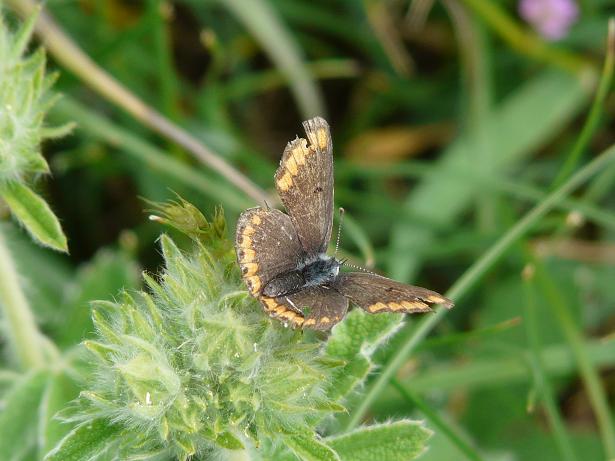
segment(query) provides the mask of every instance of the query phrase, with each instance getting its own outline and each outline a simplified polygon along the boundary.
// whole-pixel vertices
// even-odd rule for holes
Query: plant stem
[[[525,313],[525,324],[527,337],[530,348],[528,355],[529,364],[534,383],[540,396],[545,409],[549,422],[554,434],[554,438],[563,460],[568,461],[577,461],[563,419],[556,402],[555,395],[548,376],[543,359],[539,331],[539,326],[536,313],[536,308],[534,288],[531,282],[531,278],[527,277],[525,285],[527,295]]]
[[[146,126],[180,145],[202,162],[219,173],[256,202],[277,203],[277,199],[271,197],[262,189],[189,133],[172,122],[137,97],[101,68],[63,31],[49,14],[43,9],[40,13],[36,26],[36,31],[48,50],[58,61],[101,95],[126,111]],[[34,0],[9,0],[9,2],[22,16],[27,17],[35,13],[39,7]]]
[[[22,369],[26,370],[39,367],[45,364],[40,342],[41,335],[39,331],[29,305],[20,285],[19,276],[10,253],[0,227],[0,307],[3,311],[7,324],[6,332],[8,341],[14,352]]]
[[[586,345],[567,304],[561,293],[555,285],[542,265],[534,259],[537,279],[548,298],[548,305],[558,322],[571,349],[579,370],[580,375],[586,389],[592,409],[595,415],[605,452],[608,460],[615,460],[615,430],[608,400],[602,387],[599,375],[588,356]]]
[[[251,33],[261,44],[264,50],[285,76],[301,112],[306,117],[311,117],[317,115],[325,116],[325,109],[321,94],[312,77],[306,68],[301,50],[293,36],[279,19],[278,14],[270,2],[262,0],[226,0],[219,3],[229,10]]]
[[[469,268],[462,275],[447,292],[446,296],[457,302],[471,290],[488,270],[500,259],[509,248],[529,231],[533,225],[558,203],[593,175],[615,160],[615,145],[613,145],[585,166],[533,208],[490,248]],[[414,349],[437,324],[448,310],[442,308],[436,310],[433,314],[423,317],[410,332],[403,342],[398,351],[382,369],[381,374],[376,377],[362,401],[349,420],[346,429],[349,430],[357,426],[375,398],[383,390],[395,373]]]
[[[464,454],[466,458],[472,461],[482,461],[483,458],[477,453],[475,449],[471,446],[459,435],[455,429],[434,411],[423,401],[395,379],[390,382],[406,400],[417,407],[434,426],[453,444]]]

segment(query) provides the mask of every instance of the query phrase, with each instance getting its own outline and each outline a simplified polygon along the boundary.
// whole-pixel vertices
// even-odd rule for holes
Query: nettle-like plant
[[[353,432],[327,437],[319,436],[329,427],[335,413],[344,411],[344,399],[360,387],[373,366],[369,357],[399,325],[395,315],[373,317],[354,310],[324,341],[288,328],[266,316],[256,300],[249,296],[240,276],[233,247],[226,234],[226,223],[220,210],[210,222],[196,208],[184,201],[157,206],[156,220],[171,225],[190,237],[191,247],[183,252],[167,234],[159,238],[166,267],[157,278],[144,274],[148,292],[123,293],[115,302],[93,302],[93,317],[99,337],[84,343],[95,361],[85,380],[87,389],[63,418],[78,424],[47,456],[48,461],[76,459],[283,460],[411,460],[423,451],[430,433],[421,423],[405,420],[361,428]]]

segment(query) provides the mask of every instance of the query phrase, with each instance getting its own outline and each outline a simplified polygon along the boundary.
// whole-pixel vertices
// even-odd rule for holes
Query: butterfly
[[[287,144],[274,178],[277,191],[288,214],[278,210],[260,207],[247,209],[239,217],[236,230],[236,254],[243,278],[251,295],[258,298],[269,315],[293,327],[327,330],[344,318],[350,303],[370,313],[392,312],[403,313],[428,312],[435,303],[450,308],[454,305],[452,301],[437,293],[424,288],[407,285],[370,272],[340,272],[343,262],[326,253],[331,236],[333,219],[333,168],[332,141],[328,123],[319,116],[302,123],[308,139],[297,138]]]

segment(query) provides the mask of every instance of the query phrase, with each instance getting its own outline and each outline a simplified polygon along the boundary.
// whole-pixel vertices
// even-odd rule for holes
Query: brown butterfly
[[[441,304],[448,308],[453,306],[452,301],[437,293],[424,288],[407,285],[372,273],[362,272],[340,272],[341,261],[325,253],[331,237],[333,218],[333,169],[332,142],[328,124],[323,118],[317,117],[303,123],[308,139],[298,138],[288,143],[275,176],[276,187],[288,214],[272,209],[257,207],[246,210],[239,217],[236,234],[236,250],[243,277],[251,295],[258,298],[268,314],[292,326],[322,330],[328,330],[345,316],[350,302],[370,313],[391,312],[405,313],[426,312],[431,310],[430,305]]]

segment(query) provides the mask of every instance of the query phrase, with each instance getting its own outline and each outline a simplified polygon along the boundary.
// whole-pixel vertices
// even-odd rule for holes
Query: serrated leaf
[[[341,461],[371,461],[376,460],[399,461],[406,461],[413,460],[427,449],[426,443],[433,433],[420,422],[406,420],[392,423],[363,427],[348,434],[326,439],[325,442],[337,452]]]
[[[58,444],[54,449],[45,456],[44,461],[81,461],[85,460],[92,461],[97,460],[104,456],[108,450],[114,445],[114,437],[120,431],[120,427],[109,424],[106,420],[97,419],[80,425],[67,434]]]
[[[333,377],[327,386],[327,395],[334,400],[338,400],[349,394],[369,373],[371,366],[369,358],[377,347],[401,325],[401,316],[383,314],[376,316],[371,316],[357,309],[346,316],[345,320],[335,327],[327,342],[325,352],[331,360],[345,360],[345,365],[332,370]]]
[[[22,183],[14,181],[4,184],[0,190],[0,194],[11,210],[13,215],[26,229],[34,240],[45,246],[49,247],[58,251],[67,252],[68,250],[66,238],[61,228],[59,221],[46,202],[38,195]]]
[[[288,448],[292,450],[295,455],[299,457],[303,461],[340,461],[340,458],[337,453],[333,449],[312,437],[300,435],[289,435],[284,437],[284,442]]]
[[[5,398],[6,405],[0,415],[0,459],[7,460],[20,460],[35,446],[37,428],[34,422],[38,420],[38,411],[43,392],[49,376],[45,371],[28,375],[17,381]]]

